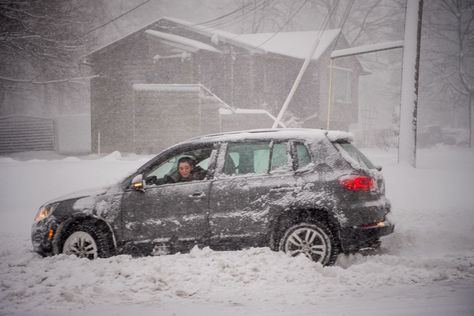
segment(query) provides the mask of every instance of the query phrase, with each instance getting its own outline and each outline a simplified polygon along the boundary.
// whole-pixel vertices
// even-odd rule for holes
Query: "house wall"
[[[86,154],[91,152],[91,119],[90,115],[70,115],[66,116],[55,117],[56,151],[62,154]]]
[[[289,93],[299,73],[301,67],[304,61],[297,59],[274,55],[258,57],[259,71],[262,75],[258,76],[256,82],[262,82],[261,86],[255,85],[260,107],[265,103],[265,108],[269,110],[274,116],[277,116]],[[304,119],[312,116],[319,111],[320,98],[319,97],[319,91],[320,80],[318,72],[319,67],[317,62],[311,62],[300,83],[290,103],[284,119],[287,120],[294,116],[298,118],[299,123],[306,127],[319,127],[313,122]]]
[[[140,40],[133,37],[123,42],[121,46],[97,57],[93,62],[93,69],[99,76],[91,80],[91,103],[92,151],[97,153],[100,138],[100,149],[103,153],[118,150],[128,152],[134,151],[133,144],[129,136],[133,128],[132,115],[132,105],[134,101],[134,96],[132,87],[133,83],[146,83],[149,71],[153,65],[152,61],[148,57],[147,41]]]
[[[23,116],[5,116],[0,118],[0,155],[8,154],[16,152],[27,151],[35,151],[44,150],[51,151],[55,149],[55,122],[51,119]]]
[[[345,130],[349,130],[349,126],[358,121],[358,85],[361,69],[358,62],[355,57],[337,58],[333,60],[333,67],[347,68],[352,70],[351,93],[352,99],[350,104],[337,103],[332,97],[330,113],[330,129]],[[329,85],[329,67],[330,61],[329,54],[327,54],[322,56],[320,64],[321,65],[319,75],[320,83],[320,101],[321,99],[319,110],[319,124],[321,128],[327,128],[328,109],[329,97],[328,99]],[[333,91],[338,88],[333,80]],[[335,48],[337,49],[348,46],[342,46],[342,45]]]
[[[206,114],[210,119],[205,122],[192,120],[191,116],[201,117],[196,111],[203,108],[206,99],[200,91],[199,96],[181,96],[177,93],[167,94],[146,93],[133,91],[132,86],[136,83],[161,84],[201,84],[208,88],[226,103],[236,108],[256,108],[265,109],[276,116],[288,95],[302,65],[302,60],[274,54],[261,54],[219,41],[211,43],[209,37],[198,34],[182,28],[172,26],[167,20],[159,25],[161,31],[169,32],[171,27],[174,34],[185,36],[216,46],[222,53],[218,53],[202,50],[179,54],[169,46],[147,36],[142,32],[138,32],[92,56],[93,72],[101,75],[91,80],[92,150],[97,152],[100,132],[101,151],[108,152],[115,150],[128,151],[155,151],[166,144],[155,142],[155,138],[162,138],[163,134],[148,130],[149,125],[160,126],[160,130],[171,128],[180,130],[179,140],[201,133],[212,133],[220,130],[222,121],[216,111],[210,109]],[[327,53],[318,61],[313,61],[304,75],[285,116],[284,121],[296,116],[296,124],[303,127],[326,128],[329,57]],[[331,116],[331,128],[348,129],[350,123],[357,121],[357,106],[358,78],[360,71],[357,61],[353,57],[337,60],[336,65],[353,69],[352,106],[334,104]],[[183,116],[187,125],[166,125]],[[272,122],[259,121],[259,124],[249,124],[258,127],[270,127]],[[174,133],[164,138],[174,141]],[[236,124],[235,129],[242,129],[243,124]],[[224,123],[225,126],[233,126],[234,122]],[[143,142],[136,137],[141,135]],[[340,42],[339,46],[348,44]]]
[[[268,115],[262,114],[223,114],[221,116],[222,132],[231,131],[245,130],[250,129],[269,128],[273,125],[273,121]]]
[[[218,106],[215,100],[203,97],[201,88],[197,87],[179,87],[175,86],[158,90],[136,90],[134,93],[134,126],[132,134],[134,145],[134,152],[142,153],[157,153],[166,148],[174,144],[192,137],[204,134],[219,132],[220,128],[218,113]]]

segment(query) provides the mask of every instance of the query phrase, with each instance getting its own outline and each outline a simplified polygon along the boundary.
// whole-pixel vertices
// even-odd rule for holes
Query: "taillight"
[[[340,177],[339,182],[342,186],[348,190],[355,191],[362,191],[366,192],[369,191],[374,190],[376,186],[375,182],[373,178],[367,176],[357,175],[352,175],[348,176]]]

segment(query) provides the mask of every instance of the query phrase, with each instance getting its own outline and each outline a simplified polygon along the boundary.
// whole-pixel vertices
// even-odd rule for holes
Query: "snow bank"
[[[47,200],[77,190],[110,184],[135,169],[150,157],[125,158],[118,152],[101,159],[83,159],[20,161],[5,158],[0,160],[0,177],[5,180],[0,185],[0,307],[0,314],[37,315],[81,314],[88,313],[93,315],[138,313],[152,315],[156,314],[207,315],[249,315],[328,314],[378,315],[382,307],[387,315],[430,315],[434,314],[469,315],[474,314],[474,220],[472,188],[474,184],[474,150],[454,148],[437,148],[419,151],[418,169],[396,165],[396,152],[365,151],[374,163],[383,165],[388,196],[393,203],[393,218],[397,224],[396,233],[385,238],[381,252],[367,256],[358,255],[340,256],[336,266],[324,268],[302,257],[294,258],[261,247],[234,252],[215,252],[209,249],[193,249],[191,253],[156,257],[135,258],[122,256],[92,261],[65,256],[42,258],[31,251],[30,226],[36,209]]]
[[[214,252],[208,249],[195,249],[189,254],[182,254],[134,259],[128,256],[120,256],[92,261],[62,255],[43,259],[34,254],[20,251],[4,251],[0,254],[1,262],[0,266],[3,292],[1,300],[9,303],[5,311],[11,311],[14,306],[27,310],[55,305],[77,306],[100,303],[134,303],[159,302],[163,300],[185,298],[196,301],[243,304],[262,302],[278,302],[282,304],[317,304],[321,299],[362,294],[368,287],[381,289],[406,285],[429,286],[433,283],[461,279],[474,275],[474,269],[468,260],[459,259],[454,261],[447,258],[406,258],[389,255],[352,258],[349,265],[325,268],[302,257],[291,258],[282,253],[275,253],[265,247],[235,252]]]

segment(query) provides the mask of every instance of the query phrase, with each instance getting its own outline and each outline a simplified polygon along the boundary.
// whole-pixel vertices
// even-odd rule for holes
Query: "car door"
[[[208,172],[204,179],[186,182],[168,183],[162,181],[157,184],[146,185],[142,191],[127,189],[124,194],[121,205],[122,217],[123,238],[127,247],[131,247],[133,251],[148,252],[155,254],[166,253],[190,249],[193,245],[204,243],[209,235],[208,217],[209,197],[212,174]],[[205,152],[205,155],[200,157],[201,161],[197,165],[207,172],[209,166],[215,159],[212,148],[203,148],[199,147],[176,152],[166,157],[150,167],[148,171],[143,174],[146,179],[156,175],[161,180],[175,172],[176,164],[180,157],[192,155],[197,152]]]
[[[256,141],[250,142],[243,142],[227,143],[221,150],[219,154],[219,161],[225,162],[218,169],[211,188],[210,209],[210,226],[211,234],[210,243],[213,248],[236,249],[249,246],[261,246],[266,245],[267,241],[269,221],[271,217],[271,212],[276,208],[284,208],[291,203],[295,188],[295,180],[289,157],[289,148],[287,142]]]

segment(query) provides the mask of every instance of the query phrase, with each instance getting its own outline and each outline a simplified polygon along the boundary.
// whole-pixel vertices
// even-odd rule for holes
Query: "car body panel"
[[[210,180],[188,182],[168,184],[146,188],[144,192],[132,190],[127,190],[123,195],[121,204],[122,224],[122,242],[149,243],[156,245],[183,241],[201,243],[208,237],[208,213]]]
[[[211,192],[210,213],[211,243],[216,248],[220,242],[229,243],[235,243],[240,244],[240,247],[255,246],[262,246],[267,241],[268,229],[269,223],[275,206],[289,204],[294,197],[293,193],[296,189],[295,184],[291,176],[273,175],[253,175],[249,176],[245,176],[222,178],[214,181]],[[281,202],[284,198],[285,202]]]

